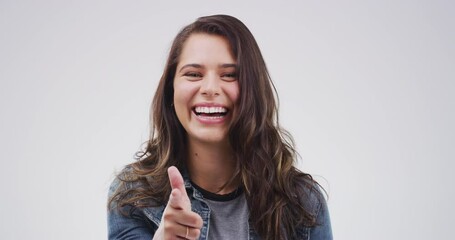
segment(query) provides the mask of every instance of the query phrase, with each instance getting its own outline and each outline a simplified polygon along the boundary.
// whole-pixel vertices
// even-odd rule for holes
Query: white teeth
[[[227,109],[223,107],[196,107],[195,110],[198,113],[223,113],[227,112]]]
[[[220,119],[224,117],[225,116],[199,116],[199,117],[207,119]]]

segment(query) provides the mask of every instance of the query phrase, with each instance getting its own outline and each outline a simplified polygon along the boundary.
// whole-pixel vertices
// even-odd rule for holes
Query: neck
[[[193,141],[189,139],[188,144],[188,160],[187,164],[189,173],[192,181],[202,188],[210,192],[221,194],[229,193],[237,189],[239,182],[236,180],[230,184],[226,185],[234,174],[236,165],[233,151],[228,143],[220,144],[210,144]]]

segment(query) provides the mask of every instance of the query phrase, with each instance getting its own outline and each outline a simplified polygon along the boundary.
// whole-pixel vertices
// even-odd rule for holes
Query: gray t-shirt
[[[216,240],[221,239],[226,239],[230,240],[232,239],[239,240],[248,239],[249,231],[249,227],[248,223],[249,215],[248,207],[245,196],[241,188],[234,192],[224,195],[215,194],[206,191],[197,186],[194,186],[200,191],[204,197],[206,202],[211,210],[209,221],[208,235],[208,239],[212,239]]]

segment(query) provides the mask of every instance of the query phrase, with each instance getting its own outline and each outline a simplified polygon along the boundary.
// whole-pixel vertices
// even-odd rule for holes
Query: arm
[[[150,222],[144,214],[140,211],[131,207],[124,208],[127,213],[131,210],[131,215],[127,216],[122,215],[117,209],[113,209],[108,211],[108,240],[117,240],[144,239],[151,240],[156,230],[156,226]]]
[[[152,239],[157,227],[144,215],[142,211],[130,206],[127,206],[122,209],[125,213],[129,213],[127,216],[123,215],[115,205],[113,202],[108,211],[107,217],[108,223],[108,240],[118,240],[145,239],[149,240]],[[111,185],[109,191],[109,199],[117,190],[120,184],[120,180],[115,179]]]

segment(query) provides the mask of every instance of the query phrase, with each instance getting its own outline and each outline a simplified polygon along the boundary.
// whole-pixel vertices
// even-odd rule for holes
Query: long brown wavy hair
[[[229,41],[232,53],[238,64],[237,72],[240,94],[229,132],[229,141],[234,152],[237,166],[233,179],[241,179],[248,205],[252,226],[262,239],[291,239],[295,237],[296,228],[300,226],[315,226],[315,217],[305,207],[305,196],[309,195],[308,190],[317,192],[316,184],[310,175],[303,173],[293,166],[297,156],[292,138],[286,131],[279,126],[277,110],[277,95],[259,48],[252,34],[241,21],[231,16],[223,15],[200,17],[193,23],[183,28],[174,39],[164,71],[156,91],[151,108],[151,136],[144,149],[136,154],[137,161],[127,166],[129,170],[117,175],[122,184],[134,182],[137,187],[130,189],[119,187],[109,201],[109,206],[114,202],[116,207],[134,206],[139,208],[154,205],[166,205],[171,191],[166,169],[173,165],[182,170],[186,168],[186,133],[179,121],[173,107],[173,81],[180,55],[185,42],[192,33],[203,33],[223,36]],[[302,190],[302,182],[307,189]]]

